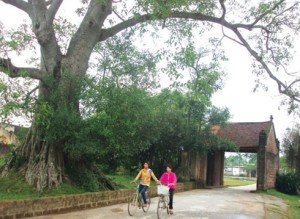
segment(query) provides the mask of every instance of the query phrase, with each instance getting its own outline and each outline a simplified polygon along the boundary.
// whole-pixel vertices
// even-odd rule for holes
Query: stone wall
[[[127,202],[134,190],[119,190],[115,191],[106,191],[102,192],[81,194],[75,195],[71,195],[51,197],[32,199],[0,201],[0,219],[21,218],[34,216],[67,212],[76,210],[80,210],[90,208],[101,207],[121,203]],[[196,184],[192,182],[186,183],[178,183],[176,191],[181,192],[194,189]],[[151,187],[150,192],[151,196],[157,196],[157,191],[156,187]]]

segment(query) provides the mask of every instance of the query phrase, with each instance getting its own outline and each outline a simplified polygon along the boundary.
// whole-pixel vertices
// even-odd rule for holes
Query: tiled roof
[[[270,129],[272,125],[272,121],[268,121],[266,122],[258,122],[236,123],[230,123],[224,126],[216,125],[211,128],[212,132],[217,135],[223,138],[231,141],[235,143],[237,147],[242,148],[253,148],[258,147],[259,143],[259,133],[263,130],[268,134]]]

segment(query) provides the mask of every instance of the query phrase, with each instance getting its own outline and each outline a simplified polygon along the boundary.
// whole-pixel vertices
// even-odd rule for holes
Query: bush
[[[87,192],[95,192],[99,191],[99,186],[98,177],[90,170],[85,167],[77,167],[77,168],[73,166],[73,167],[68,166],[68,172],[70,177],[72,181],[76,183],[79,187],[80,188]]]
[[[5,162],[5,158],[4,157],[0,157],[0,169],[3,165],[4,167]]]
[[[297,195],[299,190],[300,190],[300,183],[298,178],[296,174],[294,173],[277,173],[276,178],[276,190],[286,194],[295,195]]]

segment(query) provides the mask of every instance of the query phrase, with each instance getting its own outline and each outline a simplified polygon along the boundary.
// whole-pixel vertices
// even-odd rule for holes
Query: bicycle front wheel
[[[160,219],[165,218],[168,213],[168,205],[166,201],[165,201],[163,197],[160,197],[158,201],[157,211],[157,215],[158,219]]]
[[[147,212],[149,210],[151,202],[151,199],[149,194],[147,194],[146,202],[147,200],[146,206],[142,205],[142,208],[144,212]]]
[[[139,202],[138,204],[138,196],[137,194],[133,194],[128,203],[128,213],[131,217],[132,216],[136,213],[138,206]]]

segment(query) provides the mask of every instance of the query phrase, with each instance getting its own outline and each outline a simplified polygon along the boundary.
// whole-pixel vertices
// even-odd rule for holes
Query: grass
[[[256,183],[255,179],[248,178],[236,177],[230,177],[226,176],[225,178],[224,176],[224,185],[227,186],[231,187],[236,186],[242,186],[251,185]]]
[[[2,157],[0,157],[0,167],[2,167],[5,163],[5,159]]]
[[[133,187],[134,186],[129,183],[135,178],[128,175],[121,175],[115,174],[113,175],[106,175],[116,183],[119,189],[132,189]]]
[[[58,187],[54,189],[47,191],[42,192],[38,192],[31,186],[27,184],[22,176],[16,174],[12,174],[5,178],[0,179],[0,200],[10,200],[17,199],[34,198],[63,195],[84,193],[84,190],[75,186],[68,184],[62,184]],[[112,179],[117,185],[119,189],[132,189],[135,187],[129,183],[135,178],[133,176],[117,174],[112,174],[107,176]],[[253,180],[241,179],[230,177],[225,177],[224,182],[226,186],[236,186],[249,185],[255,183]]]
[[[54,189],[48,191],[42,192],[38,192],[31,186],[26,183],[23,177],[15,174],[11,174],[11,175],[5,178],[0,179],[0,200],[11,200],[16,199],[35,198],[51,196],[55,196],[71,194],[79,194],[84,192],[83,190],[77,187],[67,184],[62,184],[58,187]]]
[[[87,192],[82,189],[72,185],[63,183],[59,187],[46,191],[42,192],[38,192],[31,186],[27,184],[22,176],[15,174],[11,174],[10,176],[0,179],[0,200],[11,200],[31,198],[36,198],[54,196],[77,194],[79,194]],[[119,189],[130,189],[135,188],[130,183],[133,179],[133,177],[126,175],[108,175],[108,177],[112,179],[118,186]]]
[[[289,214],[290,218],[294,219],[299,218],[300,218],[300,195],[289,195],[279,192],[274,189],[272,189],[265,192],[263,193],[270,195],[275,196],[284,200],[289,206]]]

